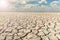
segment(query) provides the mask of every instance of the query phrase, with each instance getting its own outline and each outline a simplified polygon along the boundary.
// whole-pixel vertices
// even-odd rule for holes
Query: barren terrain
[[[28,13],[30,12],[24,12],[26,13],[22,12],[0,12],[0,40],[60,40],[60,14],[58,13],[40,13],[38,12],[39,13],[32,12]]]

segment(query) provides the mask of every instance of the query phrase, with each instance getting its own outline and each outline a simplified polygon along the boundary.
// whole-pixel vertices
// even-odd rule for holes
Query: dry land
[[[60,40],[60,13],[55,13],[49,12],[51,13],[47,12],[43,13],[44,12],[39,13],[41,12],[0,12],[0,40]]]

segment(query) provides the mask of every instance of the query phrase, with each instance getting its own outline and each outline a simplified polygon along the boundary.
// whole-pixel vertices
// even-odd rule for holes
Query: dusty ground
[[[11,12],[13,13],[9,12],[11,13],[7,12],[0,12],[0,40],[60,40],[60,14],[58,13],[59,14],[55,13],[48,13],[50,14],[46,13],[42,14],[43,13],[39,13],[29,12],[31,13],[27,12],[24,13],[20,12]]]

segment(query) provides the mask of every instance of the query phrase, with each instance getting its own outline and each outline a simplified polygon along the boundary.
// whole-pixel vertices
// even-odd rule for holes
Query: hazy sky
[[[46,12],[50,11],[55,12],[59,12],[60,10],[60,0],[0,0],[0,11],[33,11],[44,12],[48,11]]]

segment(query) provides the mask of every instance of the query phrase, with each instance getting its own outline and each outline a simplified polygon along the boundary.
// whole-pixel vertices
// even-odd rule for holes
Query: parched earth
[[[12,15],[9,14],[5,15],[7,14],[3,15],[4,14],[1,15],[0,13],[0,40],[60,40],[60,14],[56,15],[58,14],[21,14],[17,13],[19,14],[10,14]]]

